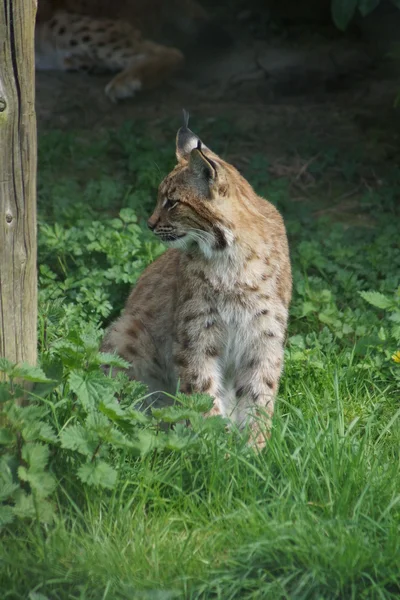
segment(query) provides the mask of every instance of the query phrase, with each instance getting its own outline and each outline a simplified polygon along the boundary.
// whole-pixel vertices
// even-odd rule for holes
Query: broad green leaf
[[[10,481],[5,481],[0,478],[0,501],[2,502],[11,498],[15,491],[19,489],[19,484],[13,482],[9,480]]]
[[[14,443],[16,439],[16,437],[14,433],[9,429],[5,428],[0,428],[0,445],[9,445]]]
[[[392,327],[392,332],[391,330],[392,336],[392,338],[396,340],[398,342],[400,342],[400,325],[396,325]]]
[[[54,359],[48,364],[43,364],[42,367],[49,381],[44,383],[35,383],[35,384],[30,394],[43,398],[47,397],[60,383],[62,379],[63,373],[63,365],[61,359]]]
[[[22,490],[20,490],[13,510],[15,515],[20,518],[26,518],[35,519],[38,511],[39,520],[44,523],[52,523],[55,514],[53,505],[49,501],[42,499],[36,502],[36,507],[35,504],[33,494],[27,494]]]
[[[194,432],[183,426],[178,430],[179,424],[175,430],[171,432],[166,436],[165,443],[165,448],[171,450],[176,451],[180,451],[194,445],[198,440],[197,436]]]
[[[212,408],[214,400],[208,395],[206,394],[195,393],[197,394],[185,395],[178,392],[177,397],[178,402],[187,409],[193,410],[197,413],[206,413]]]
[[[28,364],[23,363],[18,365],[13,368],[12,374],[14,378],[18,378],[22,379],[26,381],[42,383],[48,383],[52,380],[49,380],[44,372],[40,367],[28,365]]]
[[[99,436],[93,432],[90,432],[81,425],[70,425],[60,433],[61,446],[66,449],[74,450],[88,457],[93,455],[99,443]]]
[[[38,421],[34,422],[31,422],[26,425],[22,430],[22,436],[25,441],[34,441],[38,439],[40,434],[41,425],[42,424]]]
[[[75,393],[85,409],[89,410],[97,406],[108,394],[108,396],[112,395],[113,381],[105,376],[101,371],[90,371],[86,372],[82,370],[74,370],[70,375],[68,380],[71,388]]]
[[[0,528],[1,528],[8,524],[12,522],[14,518],[14,512],[13,507],[4,505],[0,505]]]
[[[127,418],[126,412],[117,401],[114,397],[110,397],[105,399],[99,403],[99,410],[106,416],[113,421],[122,421]]]
[[[100,333],[97,331],[91,331],[85,333],[80,336],[80,339],[86,351],[93,352],[98,350],[100,337]]]
[[[358,0],[332,0],[331,7],[331,12],[333,20],[335,24],[341,31],[345,31],[347,27],[354,15],[357,7]]]
[[[0,403],[2,402],[6,402],[12,398],[13,397],[10,391],[10,387],[9,383],[5,382],[0,382]]]
[[[78,470],[78,475],[82,482],[92,486],[98,486],[111,489],[114,487],[117,479],[117,471],[107,463],[101,460],[95,460],[97,461],[87,463],[81,466]]]
[[[145,425],[150,423],[150,418],[146,416],[146,415],[143,411],[137,410],[133,408],[128,408],[126,411],[127,415],[128,415],[130,420],[134,423],[136,422]]]
[[[358,8],[360,12],[364,17],[368,15],[370,13],[379,5],[381,0],[358,0]]]
[[[92,430],[99,435],[108,431],[112,426],[112,424],[108,418],[103,414],[99,411],[91,411],[88,415],[85,421],[85,425],[87,426],[88,430]]]
[[[122,448],[134,448],[135,446],[131,440],[130,440],[118,430],[113,427],[99,434],[102,440],[106,443],[108,443],[114,446]]]
[[[301,317],[304,317],[311,313],[313,313],[317,310],[317,306],[313,303],[308,301],[306,301],[302,303],[302,310]]]
[[[98,355],[98,360],[99,364],[107,365],[113,367],[117,367],[127,369],[131,367],[130,363],[126,361],[116,354],[99,352]]]
[[[164,445],[164,441],[162,437],[156,435],[149,430],[142,430],[137,433],[132,441],[132,447],[135,448],[140,455],[145,455],[152,451],[156,448],[162,448]]]
[[[31,471],[43,471],[46,467],[48,461],[49,455],[49,447],[45,445],[39,444],[33,444],[29,443],[24,445],[22,449],[22,458],[27,462],[29,466]]]
[[[174,405],[169,407],[161,408],[156,408],[152,409],[152,413],[154,418],[160,421],[168,423],[176,423],[182,420],[186,420],[191,418],[196,413],[191,409],[175,407]]]
[[[48,596],[45,596],[44,594],[37,592],[30,592],[29,595],[28,600],[49,600]]]
[[[37,472],[30,469],[28,470],[22,466],[18,468],[18,475],[21,480],[29,482],[31,488],[35,493],[38,499],[43,499],[50,495],[54,490],[57,484],[56,479],[49,473],[42,471]]]
[[[363,299],[373,306],[384,310],[387,309],[392,308],[394,304],[393,300],[379,292],[371,291],[365,292],[367,291],[361,291],[359,293]]]
[[[34,518],[36,514],[33,498],[32,494],[26,494],[24,491],[20,490],[14,507],[14,511],[15,515],[21,518]]]
[[[38,438],[42,441],[49,443],[57,443],[58,439],[57,435],[52,427],[47,423],[41,423]]]
[[[0,357],[0,371],[9,375],[11,374],[14,367],[14,365],[7,359],[3,357]]]
[[[289,339],[289,343],[291,347],[295,347],[303,349],[305,349],[306,345],[305,343],[304,336],[297,334],[298,335],[291,336]]]

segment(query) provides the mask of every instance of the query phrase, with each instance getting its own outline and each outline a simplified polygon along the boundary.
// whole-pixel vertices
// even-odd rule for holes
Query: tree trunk
[[[34,28],[37,0],[0,0],[0,357],[4,357],[13,362],[26,362],[35,365],[37,354],[37,282],[36,259],[36,171],[37,155],[34,76]]]

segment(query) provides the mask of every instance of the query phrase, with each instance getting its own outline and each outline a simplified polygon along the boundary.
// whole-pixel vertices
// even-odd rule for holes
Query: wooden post
[[[35,365],[37,356],[37,292],[36,243],[36,177],[37,153],[34,76],[34,27],[37,4],[36,0],[0,0],[0,357],[4,357],[13,362],[26,362]]]

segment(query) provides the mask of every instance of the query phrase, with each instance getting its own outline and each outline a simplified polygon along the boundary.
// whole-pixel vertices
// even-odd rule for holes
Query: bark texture
[[[35,365],[37,354],[37,279],[36,256],[36,173],[37,153],[34,76],[34,27],[37,4],[35,0],[0,0],[0,356],[15,362],[27,362]]]

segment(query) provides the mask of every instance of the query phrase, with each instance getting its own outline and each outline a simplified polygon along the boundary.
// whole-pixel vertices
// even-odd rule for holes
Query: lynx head
[[[190,250],[197,248],[206,256],[210,257],[225,250],[233,244],[235,235],[233,225],[236,204],[234,190],[242,179],[236,170],[213,153],[188,127],[188,113],[184,112],[184,125],[179,129],[176,139],[176,153],[178,164],[159,186],[158,197],[156,207],[148,222],[149,227],[165,244]]]

